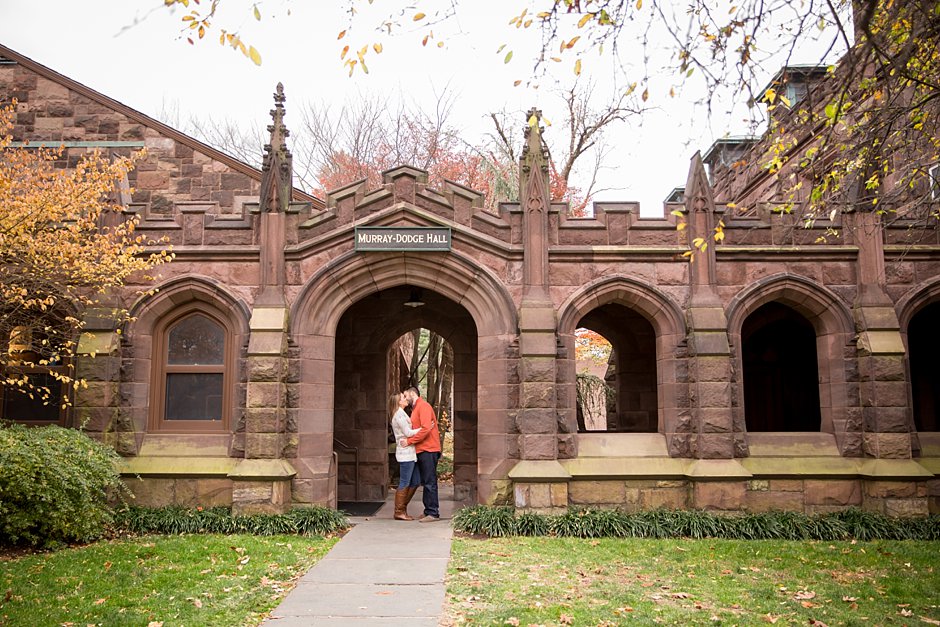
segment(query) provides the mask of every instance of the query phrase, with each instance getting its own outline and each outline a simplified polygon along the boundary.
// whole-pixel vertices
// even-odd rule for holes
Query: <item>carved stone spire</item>
[[[284,104],[286,100],[282,83],[278,83],[274,96],[275,106],[270,112],[273,122],[266,128],[270,134],[269,143],[264,146],[260,200],[262,212],[287,212],[291,198],[292,184],[292,156],[285,143],[289,133],[284,123],[285,109]]]
[[[525,144],[520,159],[520,200],[523,211],[524,236],[524,297],[540,300],[547,298],[548,292],[548,215],[551,203],[548,173],[550,156],[542,137],[543,128],[539,125],[542,115],[540,110],[533,108],[527,114],[527,122],[525,130]]]
[[[700,237],[707,245],[704,251],[699,249],[694,250],[694,255],[690,270],[690,276],[694,294],[701,291],[699,288],[712,288],[716,283],[716,261],[714,249],[715,207],[712,189],[707,177],[700,153],[696,152],[692,158],[684,194],[687,214],[689,246],[695,248],[692,241]]]

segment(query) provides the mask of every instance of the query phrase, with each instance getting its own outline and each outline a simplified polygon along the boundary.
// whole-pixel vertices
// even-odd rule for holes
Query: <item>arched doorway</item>
[[[746,429],[751,432],[819,432],[821,423],[816,335],[813,325],[803,316],[791,308],[778,302],[769,302],[759,307],[745,319],[741,331],[745,412]]]
[[[420,293],[420,306],[414,306],[414,288],[405,285],[382,290],[361,298],[344,312],[337,326],[335,340],[334,408],[333,443],[337,461],[337,495],[339,500],[380,501],[386,498],[390,478],[387,404],[388,394],[401,388],[400,373],[395,373],[389,350],[402,335],[415,329],[430,329],[449,344],[453,353],[452,422],[454,450],[454,491],[456,500],[471,501],[476,498],[477,454],[477,328],[471,315],[463,306],[432,290],[426,289]],[[427,396],[427,385],[418,382],[423,396]]]
[[[937,324],[940,319],[940,302],[934,302],[920,309],[911,319],[907,332],[912,394],[912,404],[915,426],[918,431],[940,431],[940,365],[937,360],[940,349],[940,337],[937,333]]]
[[[656,335],[652,325],[645,317],[632,309],[616,303],[609,303],[593,309],[581,318],[577,326],[593,331],[609,341],[611,346],[611,366],[605,374],[605,380],[611,391],[608,404],[606,430],[615,432],[656,433],[658,425],[657,376],[656,353]]]

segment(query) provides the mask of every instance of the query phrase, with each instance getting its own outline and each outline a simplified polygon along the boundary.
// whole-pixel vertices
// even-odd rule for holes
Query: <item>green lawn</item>
[[[762,541],[534,538],[473,539],[457,538],[454,544],[448,575],[447,619],[454,624],[563,625],[675,624],[684,625],[940,625],[940,542],[880,541],[863,543]]]
[[[189,536],[151,536],[128,540],[105,541],[84,547],[28,555],[12,559],[0,559],[0,626],[108,625],[162,626],[187,625],[255,625],[278,603],[294,580],[326,553],[337,540],[294,536],[193,535]]]

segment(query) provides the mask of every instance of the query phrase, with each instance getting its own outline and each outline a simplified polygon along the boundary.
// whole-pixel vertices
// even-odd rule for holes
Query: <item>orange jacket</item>
[[[407,439],[408,445],[416,445],[416,452],[441,452],[440,436],[437,425],[437,420],[432,407],[424,399],[419,397],[415,402],[411,416],[412,428],[419,429],[418,433]]]

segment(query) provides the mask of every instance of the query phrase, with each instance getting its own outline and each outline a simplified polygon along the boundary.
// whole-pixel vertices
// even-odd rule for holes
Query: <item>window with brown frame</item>
[[[227,428],[230,414],[231,331],[227,324],[205,310],[194,308],[172,319],[160,327],[155,335],[155,366],[156,377],[151,405],[153,409],[151,427],[160,431],[219,431]]]
[[[60,358],[47,355],[40,355],[38,343],[49,344],[27,327],[15,327],[5,343],[7,354],[7,365],[3,373],[5,381],[0,387],[0,418],[29,425],[65,424],[68,415],[65,401],[70,387],[57,378],[55,374],[68,375],[67,365]]]

